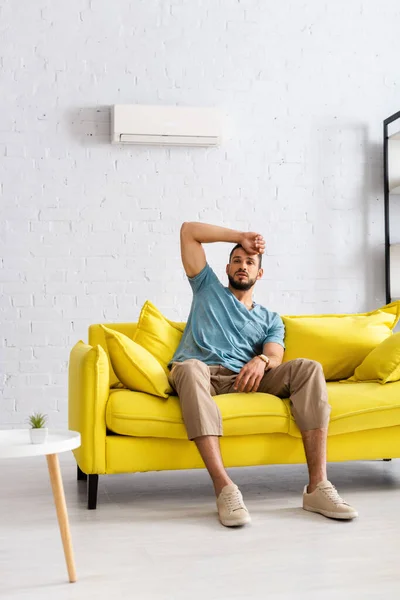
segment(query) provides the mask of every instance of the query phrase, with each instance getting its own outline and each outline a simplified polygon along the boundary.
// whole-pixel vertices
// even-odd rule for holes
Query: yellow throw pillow
[[[321,363],[327,381],[338,380],[350,377],[358,366],[372,350],[392,334],[392,330],[400,318],[400,301],[396,301],[372,312],[359,314],[354,314],[282,316],[285,326],[285,341],[286,349],[284,357],[284,362],[298,358],[307,358]]]
[[[396,333],[388,338],[371,351],[361,364],[355,371],[354,374],[348,381],[378,382],[383,384],[400,380],[400,333]]]
[[[112,366],[119,380],[128,388],[135,391],[139,391],[166,398],[171,391],[167,376],[158,361],[144,348],[123,334],[119,332],[112,330],[102,325],[106,338],[107,346]]]
[[[179,324],[168,320],[150,301],[146,301],[142,308],[136,330],[133,337],[134,342],[140,345],[153,355],[162,366],[165,372],[169,372],[167,366],[179,345],[184,327],[184,324]]]

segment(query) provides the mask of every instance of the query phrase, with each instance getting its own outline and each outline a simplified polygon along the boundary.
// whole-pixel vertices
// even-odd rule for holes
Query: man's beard
[[[230,282],[231,287],[237,290],[244,291],[246,291],[250,289],[256,283],[256,279],[253,279],[247,278],[247,280],[240,281],[236,281],[232,276],[228,274],[229,284]]]

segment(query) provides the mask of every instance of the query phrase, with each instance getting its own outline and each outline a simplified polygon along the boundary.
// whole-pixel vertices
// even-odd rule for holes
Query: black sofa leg
[[[385,462],[387,462],[393,460],[390,458],[386,458],[382,460]]]
[[[82,471],[77,464],[77,480],[80,481],[86,481],[87,479],[87,474]]]
[[[88,502],[87,507],[88,509],[92,510],[96,509],[97,503],[98,482],[99,476],[96,474],[88,474],[87,493],[87,498]]]

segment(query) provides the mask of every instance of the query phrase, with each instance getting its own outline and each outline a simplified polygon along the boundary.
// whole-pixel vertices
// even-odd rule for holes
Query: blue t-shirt
[[[256,355],[262,353],[263,345],[268,342],[276,342],[284,347],[284,325],[280,316],[258,304],[250,311],[240,302],[228,288],[223,286],[208,263],[201,272],[192,278],[188,278],[193,291],[193,300],[187,323],[180,343],[169,366],[174,362],[180,362],[190,359],[197,359],[208,365],[221,365],[232,371],[237,372]]]

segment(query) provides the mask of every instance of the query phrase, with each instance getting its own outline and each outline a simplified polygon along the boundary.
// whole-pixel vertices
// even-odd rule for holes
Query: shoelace
[[[323,491],[328,498],[330,500],[336,505],[342,504],[346,504],[345,502],[340,496],[335,487],[331,484],[324,487],[320,487],[321,491]]]
[[[246,510],[246,507],[245,507],[240,493],[239,490],[236,490],[232,492],[227,493],[229,494],[224,495],[224,499],[228,508],[229,512],[233,512],[237,510],[243,509]]]

